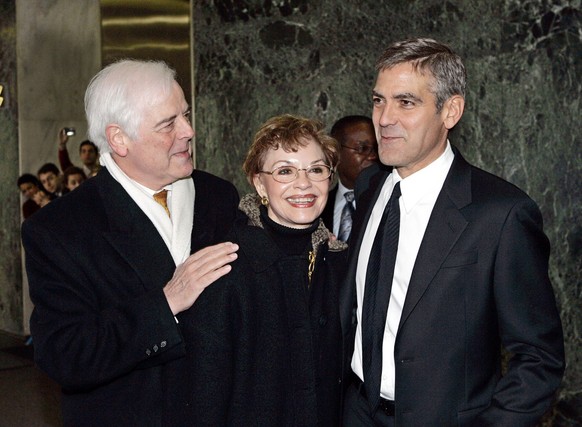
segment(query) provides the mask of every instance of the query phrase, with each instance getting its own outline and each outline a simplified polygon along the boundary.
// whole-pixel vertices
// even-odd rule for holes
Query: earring
[[[261,199],[261,204],[266,207],[269,205],[269,201],[268,197],[264,196],[262,196]]]

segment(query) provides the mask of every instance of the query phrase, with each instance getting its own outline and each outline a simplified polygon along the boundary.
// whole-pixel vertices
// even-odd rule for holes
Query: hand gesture
[[[58,138],[59,148],[64,149],[68,141],[69,137],[66,132],[65,128],[61,128],[58,134]]]
[[[163,289],[167,300],[171,310],[174,315],[191,307],[205,288],[229,272],[232,267],[228,264],[237,258],[238,245],[228,242],[207,247],[189,256],[186,261],[177,267],[172,278]]]

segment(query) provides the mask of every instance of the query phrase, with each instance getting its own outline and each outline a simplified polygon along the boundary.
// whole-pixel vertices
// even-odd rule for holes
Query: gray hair
[[[466,69],[460,57],[447,45],[428,38],[409,39],[393,43],[385,50],[376,63],[376,70],[380,72],[400,64],[410,62],[416,70],[422,74],[426,69],[432,76],[431,92],[435,95],[437,112],[440,112],[446,100],[455,95],[459,95],[465,98],[466,82]]]
[[[146,110],[169,96],[177,73],[163,61],[145,61],[126,59],[114,63],[104,68],[93,77],[87,88],[85,95],[85,109],[88,125],[88,136],[99,148],[102,153],[110,151],[106,135],[106,127],[111,124],[118,124],[130,138],[136,139]]]

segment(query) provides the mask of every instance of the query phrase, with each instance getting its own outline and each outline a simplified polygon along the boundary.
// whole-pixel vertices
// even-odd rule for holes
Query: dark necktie
[[[380,397],[380,388],[382,369],[382,345],[394,271],[399,234],[400,219],[399,200],[401,194],[399,181],[395,186],[381,219],[372,247],[367,268],[362,314],[362,342],[364,385],[368,399],[373,410],[377,407]]]
[[[353,202],[354,198],[354,191],[347,191],[344,195],[346,203],[342,210],[340,221],[339,233],[338,234],[338,239],[345,242],[348,240],[351,231],[352,225],[352,216],[354,212]]]
[[[163,190],[153,195],[155,201],[162,206],[165,210],[168,216],[171,217],[169,209],[167,203],[167,190]]]

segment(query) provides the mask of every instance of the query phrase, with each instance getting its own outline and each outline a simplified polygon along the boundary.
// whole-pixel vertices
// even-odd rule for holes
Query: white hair
[[[146,61],[127,59],[113,63],[104,68],[93,77],[87,88],[85,95],[85,109],[88,125],[88,138],[98,146],[101,153],[110,152],[106,134],[106,127],[111,124],[118,124],[130,138],[136,139],[139,127],[143,119],[146,109],[166,99],[170,94],[176,78],[176,72],[163,61]]]

